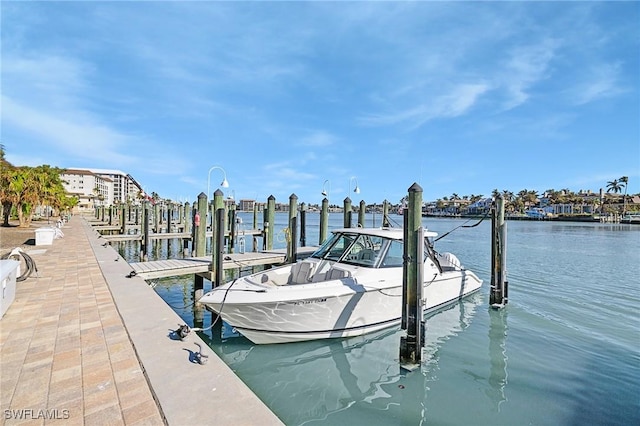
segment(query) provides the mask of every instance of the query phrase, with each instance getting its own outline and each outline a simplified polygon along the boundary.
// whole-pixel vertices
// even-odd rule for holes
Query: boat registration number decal
[[[317,298],[319,299],[302,300],[298,301],[288,302],[288,304],[295,305],[303,305],[317,303],[323,303],[327,301],[327,298]]]

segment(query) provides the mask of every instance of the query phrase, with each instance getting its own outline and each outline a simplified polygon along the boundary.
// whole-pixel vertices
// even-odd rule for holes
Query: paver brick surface
[[[17,283],[15,300],[0,322],[0,374],[1,382],[0,403],[4,425],[33,425],[54,424],[77,425],[138,424],[163,425],[163,420],[122,322],[81,223],[82,218],[74,218],[63,229],[65,236],[43,250],[39,247],[31,255],[39,271],[24,281]],[[126,390],[135,389],[135,394]]]

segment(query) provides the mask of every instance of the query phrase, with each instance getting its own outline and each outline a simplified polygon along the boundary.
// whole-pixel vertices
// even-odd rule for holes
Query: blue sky
[[[415,181],[423,187],[425,201],[456,195],[490,195],[492,190],[590,189],[596,191],[620,176],[629,176],[628,193],[640,193],[640,2],[9,2],[0,3],[2,24],[2,141],[9,161],[16,165],[120,169],[133,175],[148,191],[173,200],[193,200],[207,188],[210,167],[222,166],[230,185],[224,195],[265,200],[270,194],[283,203],[295,192],[300,202],[320,203],[324,186],[332,203],[340,204],[349,195],[354,202],[399,201]],[[214,169],[210,176],[212,193],[222,180],[222,171]],[[358,184],[361,194],[349,193]]]

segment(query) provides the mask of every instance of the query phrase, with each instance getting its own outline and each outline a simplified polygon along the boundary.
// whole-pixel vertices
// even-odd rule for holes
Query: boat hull
[[[373,332],[399,324],[402,310],[402,286],[397,284],[361,285],[351,278],[332,281],[259,289],[239,280],[235,287],[210,292],[199,301],[209,309],[220,314],[225,321],[254,343],[259,344],[283,343],[321,339],[351,337]],[[441,274],[436,280],[425,283],[423,290],[423,304],[425,314],[472,294],[481,287],[482,281],[469,271],[460,270]]]

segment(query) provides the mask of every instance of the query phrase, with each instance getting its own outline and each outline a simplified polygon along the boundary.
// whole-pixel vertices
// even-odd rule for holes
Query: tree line
[[[516,193],[506,190],[493,189],[491,196],[495,199],[499,194],[504,198],[507,211],[517,212],[521,212],[529,208],[538,205],[541,197],[545,198],[548,205],[561,204],[584,204],[586,195],[591,195],[588,200],[592,203],[596,204],[600,201],[595,193],[576,193],[568,189],[554,190],[556,189],[548,189],[541,194],[534,190],[524,189]],[[470,205],[485,198],[484,195],[479,195],[473,194],[460,196],[455,192],[451,196],[447,196],[437,199],[435,203],[437,208],[443,209],[459,201],[464,201]],[[607,182],[606,191],[608,193],[618,194],[624,192],[622,198],[623,202],[622,213],[626,212],[627,202],[627,194],[628,176],[623,176],[620,178]],[[406,200],[402,199],[401,203]]]
[[[77,197],[68,197],[61,178],[64,169],[43,165],[34,167],[24,166],[15,166],[6,160],[4,145],[0,144],[0,201],[2,208],[3,226],[9,226],[9,222],[12,212],[17,215],[20,227],[29,227],[36,207],[46,205],[59,211],[63,211],[73,208],[78,202]]]

